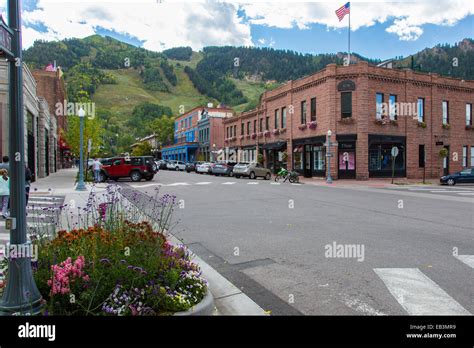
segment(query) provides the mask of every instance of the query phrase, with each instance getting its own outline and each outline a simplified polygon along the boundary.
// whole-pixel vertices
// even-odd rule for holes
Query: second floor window
[[[442,101],[442,124],[445,125],[449,124],[449,105],[448,101]]]
[[[342,92],[341,95],[341,118],[347,118],[352,117],[352,92]]]
[[[250,135],[250,122],[247,122],[247,135]]]
[[[316,98],[312,98],[311,100],[310,109],[310,113],[311,121],[314,122],[316,121]]]
[[[466,104],[466,124],[467,126],[471,126],[473,125],[472,120],[472,104],[468,104],[470,103]]]
[[[286,128],[286,107],[283,107],[282,110],[281,124],[281,128]]]
[[[263,130],[263,118],[260,118],[259,121],[259,132],[262,132]]]
[[[418,122],[423,122],[425,121],[424,108],[425,101],[424,98],[418,98],[417,105],[417,112]]]
[[[306,124],[306,101],[302,101],[301,104],[301,124]]]
[[[383,107],[384,97],[383,93],[376,93],[376,118],[377,120],[381,120],[383,115]]]
[[[269,118],[267,115],[265,122],[265,129],[268,130],[269,130]]]
[[[275,129],[279,128],[279,109],[276,109],[275,112],[274,127]]]
[[[244,123],[241,123],[241,135],[244,135]]]
[[[254,120],[253,128],[253,132],[256,133],[257,131],[257,120]]]
[[[397,96],[395,95],[390,95],[389,98],[389,114],[390,120],[397,120]]]

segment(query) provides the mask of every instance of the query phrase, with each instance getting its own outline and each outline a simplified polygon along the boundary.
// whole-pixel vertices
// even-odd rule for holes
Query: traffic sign
[[[397,147],[395,146],[393,146],[391,150],[391,153],[392,157],[397,157],[399,153],[399,151]]]

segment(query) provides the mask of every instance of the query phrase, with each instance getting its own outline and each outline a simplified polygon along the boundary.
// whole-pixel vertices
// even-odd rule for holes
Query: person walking
[[[7,156],[3,156],[2,159],[2,163],[0,163],[0,169],[4,169],[8,172],[10,171],[9,164],[9,157]]]
[[[10,195],[10,184],[8,175],[8,171],[5,169],[0,169],[0,201],[1,215],[5,220],[8,216],[8,207]]]
[[[32,178],[32,174],[27,164],[25,164],[25,184],[26,202],[26,207],[28,204],[29,197],[31,182]]]
[[[94,158],[92,165],[93,170],[94,174],[94,181],[95,183],[99,183],[100,181],[100,171],[102,166],[101,162],[96,159],[98,158]]]

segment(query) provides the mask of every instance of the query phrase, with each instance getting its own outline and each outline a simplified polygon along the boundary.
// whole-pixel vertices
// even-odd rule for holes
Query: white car
[[[204,162],[206,163],[204,163],[197,165],[196,170],[196,172],[201,174],[206,173],[208,174],[210,171],[212,163]]]
[[[175,170],[177,171],[181,170],[184,171],[185,169],[185,163],[181,161],[172,160],[167,163],[167,169],[171,170]]]

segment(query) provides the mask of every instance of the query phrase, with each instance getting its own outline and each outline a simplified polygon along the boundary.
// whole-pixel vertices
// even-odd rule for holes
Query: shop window
[[[448,101],[442,101],[442,121],[443,125],[445,125],[449,124],[449,105]]]
[[[341,118],[347,118],[352,117],[352,92],[342,92],[341,95]]]
[[[470,149],[470,165],[473,166],[474,166],[474,146],[471,146]]]
[[[470,103],[466,104],[466,126],[471,126],[473,125],[472,120],[472,104],[468,104]]]
[[[301,104],[301,111],[300,109],[301,115],[301,124],[306,124],[306,101],[302,101]]]
[[[424,122],[425,120],[424,110],[425,106],[425,99],[423,98],[418,98],[417,107],[417,111],[418,121],[420,122]]]
[[[425,166],[425,145],[421,145],[420,143],[419,148],[419,168],[424,168]]]
[[[384,94],[382,93],[376,93],[376,119],[381,120],[383,115],[383,110]]]
[[[468,156],[467,158],[468,152],[468,146],[463,146],[463,151],[462,155],[463,155],[462,161],[462,165],[463,167],[467,167],[468,165]]]
[[[372,144],[369,148],[369,171],[376,171],[391,172],[392,168],[392,161],[391,150],[393,146],[398,146],[399,153],[395,160],[395,170],[405,170],[405,150],[402,144],[385,143],[383,144]]]
[[[286,111],[287,113],[286,107],[283,107],[282,110],[281,127],[282,128],[286,128],[286,116],[287,118]]]
[[[298,146],[294,149],[293,160],[294,161],[293,166],[294,170],[301,171],[303,170],[303,146]]]
[[[316,121],[316,98],[311,98],[310,107],[310,113],[311,121],[314,122]]]
[[[325,147],[323,146],[313,146],[313,170],[318,171],[324,171],[325,169],[325,163],[326,159],[325,154]]]
[[[389,114],[390,120],[397,120],[397,96],[395,95],[390,95],[389,98]]]

